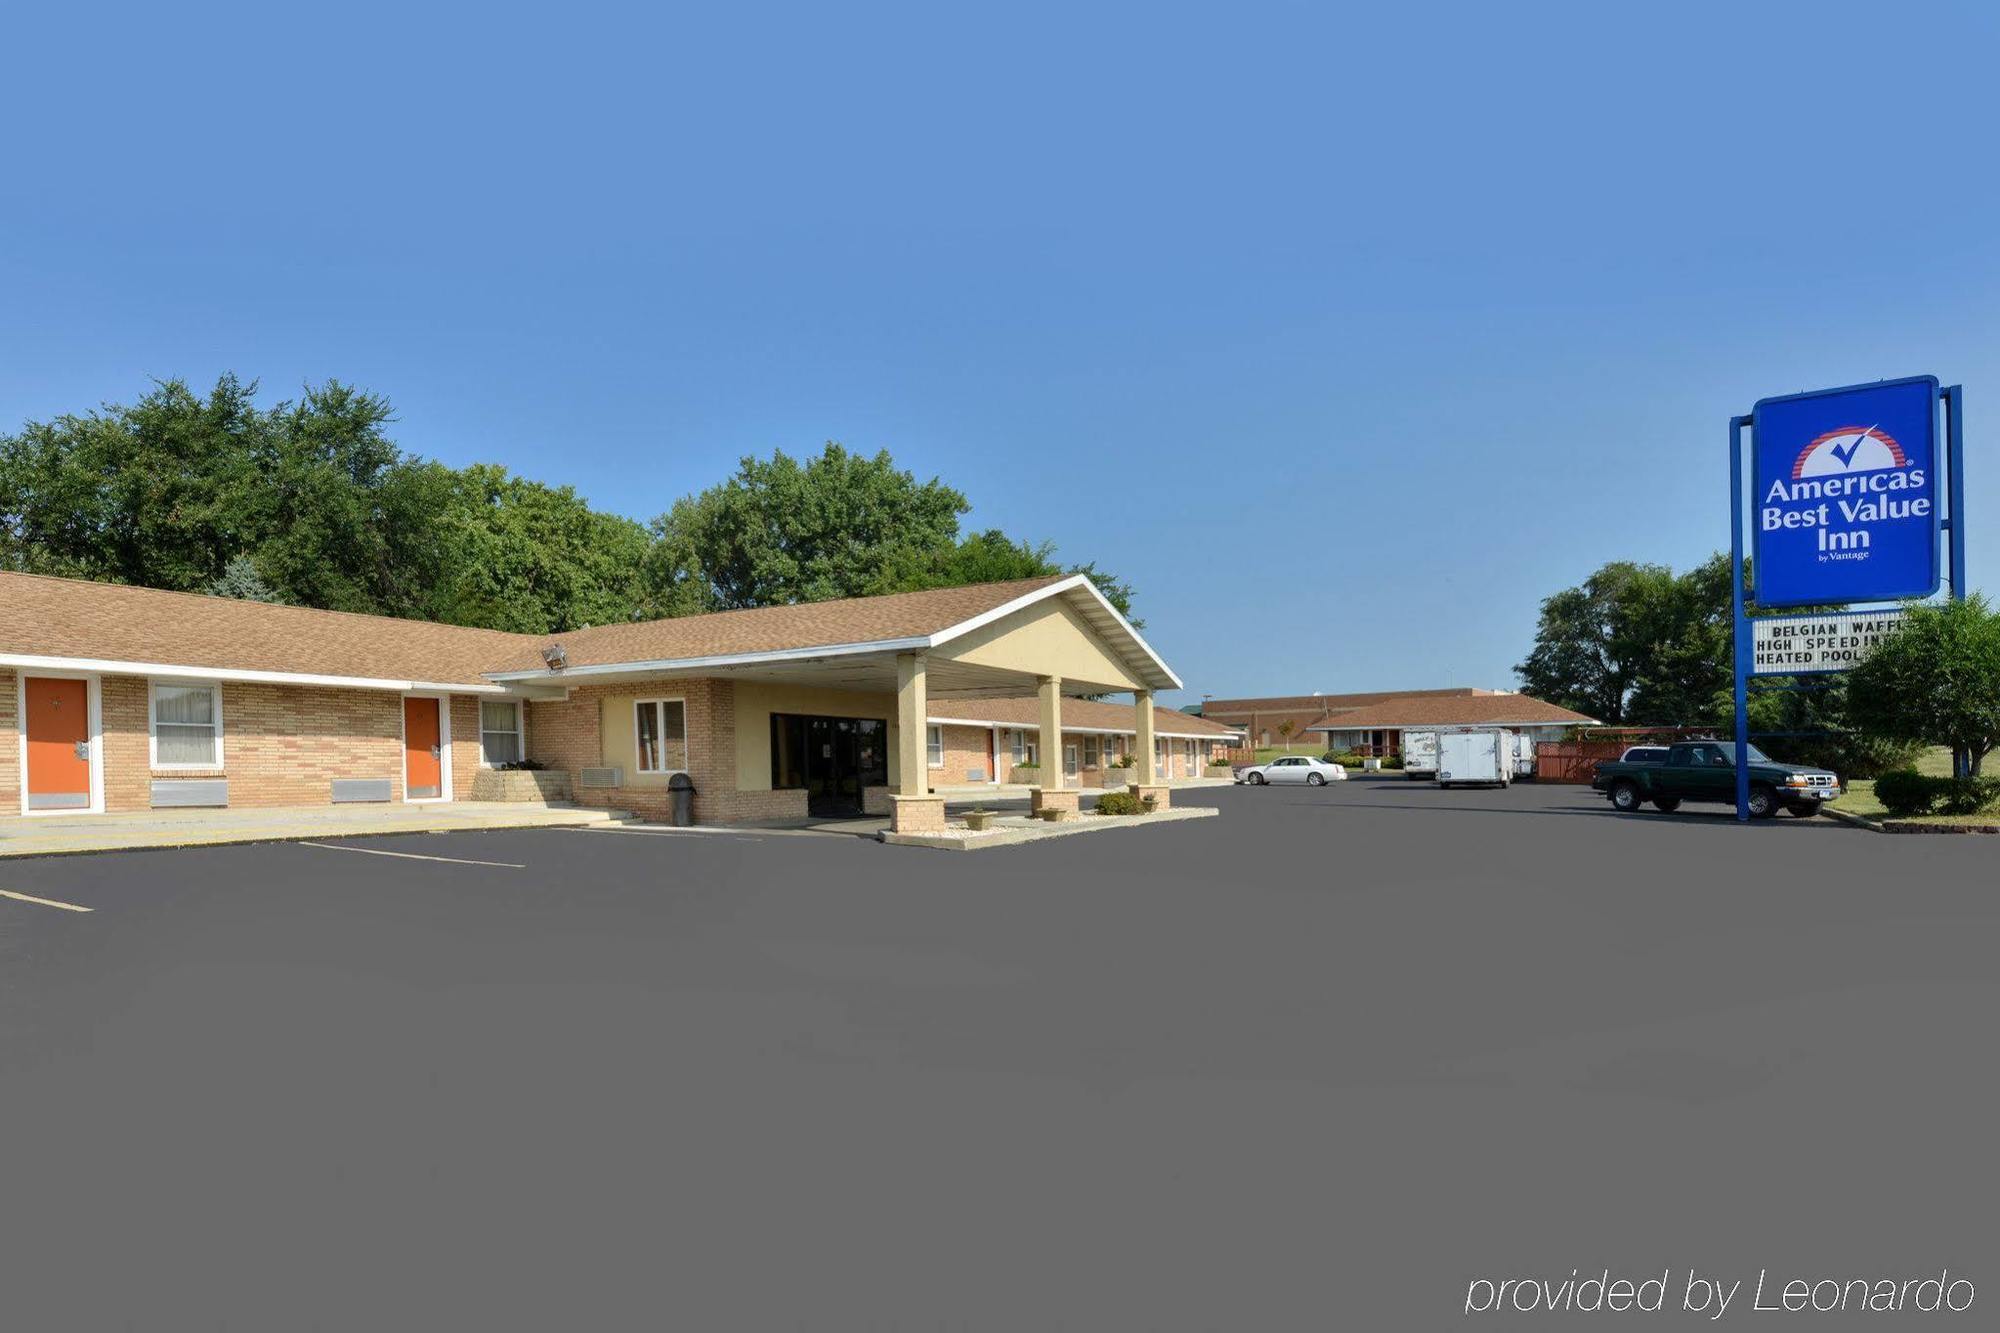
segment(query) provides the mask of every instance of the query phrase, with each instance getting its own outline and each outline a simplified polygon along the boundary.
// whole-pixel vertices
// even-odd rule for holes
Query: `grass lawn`
[[[1832,805],[1843,812],[1874,820],[1879,820],[1892,817],[1875,796],[1873,780],[1856,780],[1848,784],[1845,794]],[[1922,773],[1934,776],[1949,776],[1951,772],[1951,755],[1948,749],[1932,748],[1920,755],[1915,766]],[[1931,815],[1908,817],[1914,822],[1956,824],[1976,824],[2000,827],[2000,814],[1973,816]]]

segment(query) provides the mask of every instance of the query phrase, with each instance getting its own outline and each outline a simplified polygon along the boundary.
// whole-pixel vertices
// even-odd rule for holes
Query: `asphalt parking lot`
[[[1578,787],[1442,792],[1414,784],[1356,781],[1324,789],[1209,789],[1175,796],[1222,807],[1223,818],[964,855],[803,836],[514,831],[55,858],[0,865],[0,936],[0,1122],[9,1140],[0,1197],[0,1287],[14,1328],[1431,1329],[1458,1322],[1473,1278],[1704,1270],[1732,1277],[1964,1273],[1996,1302],[1992,1026],[2000,991],[2000,844],[1981,838],[1884,837],[1814,819],[1739,826],[1724,812],[1621,816]],[[1540,1329],[1548,1317],[1488,1315],[1486,1321]],[[1706,1323],[1668,1309],[1652,1327]]]

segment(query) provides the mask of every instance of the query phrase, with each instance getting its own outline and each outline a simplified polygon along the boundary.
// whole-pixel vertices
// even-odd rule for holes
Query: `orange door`
[[[28,809],[87,809],[90,804],[88,689],[86,681],[29,677],[25,681]]]
[[[404,703],[404,729],[406,756],[406,799],[434,798],[442,795],[442,774],[439,700],[432,698],[405,698]]]

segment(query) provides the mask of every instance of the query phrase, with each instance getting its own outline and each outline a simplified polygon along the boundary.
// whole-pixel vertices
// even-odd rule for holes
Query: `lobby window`
[[[637,771],[646,774],[666,774],[685,771],[687,766],[686,718],[684,701],[677,699],[639,700],[635,705],[635,731]]]
[[[927,763],[930,768],[942,768],[944,764],[944,749],[941,726],[928,726],[927,731]]]
[[[151,686],[151,767],[158,769],[218,769],[223,766],[220,692],[219,685],[154,682]]]
[[[483,766],[497,767],[503,764],[519,762],[524,756],[522,729],[522,705],[518,700],[484,701],[480,702],[481,757]]]

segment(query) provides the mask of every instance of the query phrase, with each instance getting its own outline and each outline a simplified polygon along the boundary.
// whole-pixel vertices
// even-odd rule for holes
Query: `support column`
[[[928,724],[926,662],[922,653],[905,653],[897,655],[897,741],[898,771],[896,789],[891,798],[893,831],[900,832],[943,832],[945,825],[943,797],[930,794],[928,782],[927,741]]]
[[[1079,797],[1074,790],[1065,790],[1064,758],[1061,713],[1061,677],[1043,676],[1038,678],[1039,717],[1042,754],[1037,786],[1031,797],[1031,807],[1035,814],[1058,820],[1075,818],[1079,809]]]
[[[1135,759],[1134,772],[1140,779],[1130,785],[1131,792],[1143,799],[1152,798],[1155,810],[1166,810],[1170,804],[1168,790],[1156,766],[1153,698],[1150,690],[1139,690],[1135,692]]]

